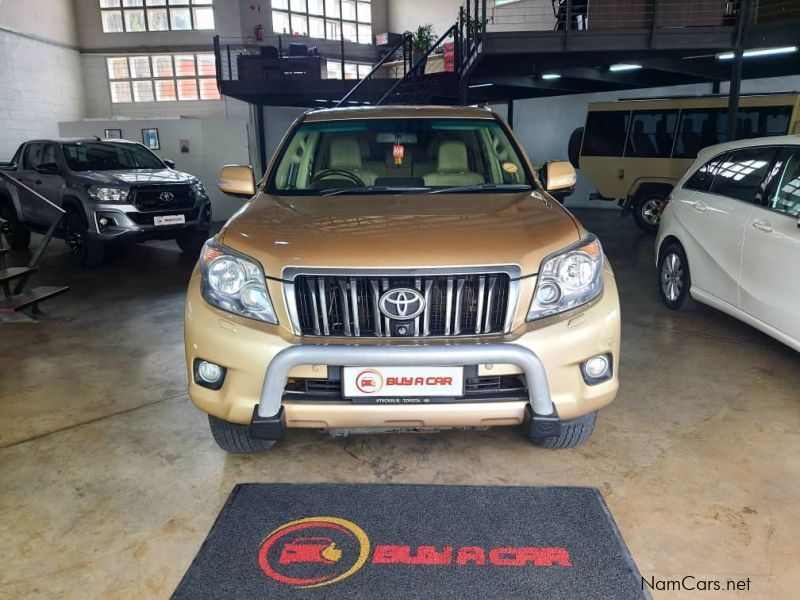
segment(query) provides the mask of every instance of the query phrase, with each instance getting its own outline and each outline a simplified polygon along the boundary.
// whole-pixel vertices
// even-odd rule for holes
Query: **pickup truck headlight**
[[[602,272],[603,266],[603,254],[601,245],[594,236],[590,236],[576,247],[572,247],[546,259],[540,269],[536,288],[527,319],[529,321],[566,311],[584,304],[594,299],[602,292],[603,286]]]
[[[204,196],[206,195],[206,189],[202,182],[198,180],[191,183],[191,188],[193,193],[195,197]]]
[[[123,203],[127,202],[129,193],[127,189],[113,187],[95,186],[89,186],[89,196],[101,203]]]
[[[260,265],[252,259],[231,250],[219,244],[212,238],[206,242],[200,257],[200,264],[202,279],[201,289],[203,298],[211,305],[231,313],[277,325],[278,321],[265,282],[265,278]]]

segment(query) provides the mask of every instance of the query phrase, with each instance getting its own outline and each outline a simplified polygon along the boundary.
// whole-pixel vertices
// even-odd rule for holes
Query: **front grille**
[[[511,280],[507,272],[495,272],[463,275],[380,276],[298,275],[294,281],[297,324],[302,335],[369,337],[416,337],[481,335],[495,334],[504,331],[510,296]],[[379,301],[384,292],[397,288],[413,288],[425,298],[425,309],[418,317],[406,321],[389,319],[380,312]]]
[[[176,209],[185,209],[190,208],[194,205],[195,199],[190,186],[187,184],[165,185],[139,187],[134,187],[131,191],[131,202],[139,211],[150,211]],[[163,198],[161,194],[165,194]]]

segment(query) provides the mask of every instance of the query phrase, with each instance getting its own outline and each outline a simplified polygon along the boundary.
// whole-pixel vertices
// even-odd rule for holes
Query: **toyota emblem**
[[[418,291],[408,288],[397,288],[386,291],[380,298],[379,303],[379,310],[387,317],[394,320],[408,320],[413,319],[420,315],[425,309],[425,301],[422,295]]]
[[[167,203],[171,203],[174,199],[174,194],[170,192],[166,191],[160,193],[159,198],[162,202]]]

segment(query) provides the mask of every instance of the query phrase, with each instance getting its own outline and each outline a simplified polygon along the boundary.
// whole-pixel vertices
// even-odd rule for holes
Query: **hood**
[[[164,169],[118,170],[89,171],[79,173],[79,175],[94,184],[98,184],[102,183],[119,185],[121,184],[132,185],[155,184],[187,183],[195,179],[194,176],[174,170],[164,168]]]
[[[535,273],[544,257],[579,240],[584,233],[568,212],[552,199],[545,200],[537,191],[517,194],[442,194],[303,197],[279,197],[260,194],[241,209],[228,223],[220,234],[220,242],[260,261],[267,275],[280,277],[285,267],[378,268],[448,267],[495,265],[519,265],[523,274]]]

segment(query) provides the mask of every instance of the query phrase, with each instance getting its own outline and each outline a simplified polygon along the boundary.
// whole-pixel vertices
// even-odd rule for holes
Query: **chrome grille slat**
[[[449,337],[499,334],[508,330],[514,318],[508,311],[517,306],[518,285],[507,270],[492,271],[490,267],[483,272],[472,270],[466,273],[393,274],[373,273],[361,275],[356,272],[330,270],[314,273],[299,272],[287,287],[287,299],[291,298],[289,313],[296,331],[302,335],[353,337],[392,337],[396,338]],[[420,314],[406,320],[391,320],[380,312],[379,301],[384,292],[398,288],[411,288],[420,292],[425,301],[425,310]]]

